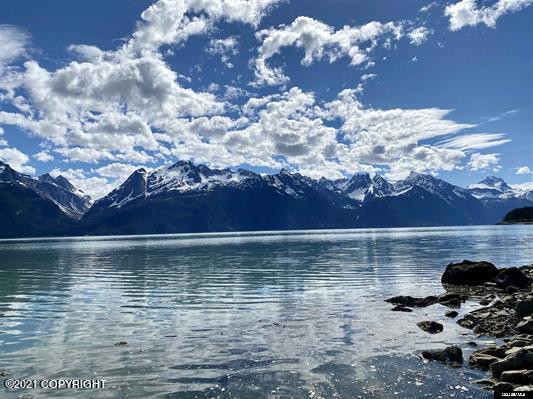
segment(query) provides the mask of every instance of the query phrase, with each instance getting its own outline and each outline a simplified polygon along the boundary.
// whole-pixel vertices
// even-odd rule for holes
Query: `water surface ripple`
[[[533,261],[533,226],[486,226],[459,228],[380,229],[281,233],[277,232],[121,237],[94,237],[0,241],[0,368],[11,378],[98,378],[108,380],[105,391],[0,391],[2,397],[15,398],[24,393],[36,397],[156,398],[369,397],[489,397],[470,382],[482,375],[471,369],[451,370],[438,364],[424,363],[415,356],[423,349],[466,343],[475,337],[443,316],[447,308],[437,305],[410,313],[394,313],[383,300],[396,294],[425,295],[441,293],[440,276],[446,263],[466,258],[490,260],[499,266],[519,266]],[[417,328],[416,322],[428,318],[445,322],[445,332],[430,336]],[[128,341],[127,347],[113,346],[117,341]],[[460,312],[472,309],[468,304]]]

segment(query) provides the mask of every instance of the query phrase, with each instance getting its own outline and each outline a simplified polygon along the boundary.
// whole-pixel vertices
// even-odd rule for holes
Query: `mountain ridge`
[[[80,219],[65,230],[65,234],[144,234],[225,231],[336,228],[423,226],[487,224],[498,223],[507,212],[516,207],[533,205],[533,194],[525,190],[515,190],[501,179],[491,176],[468,188],[462,188],[430,175],[413,172],[403,180],[392,183],[379,175],[356,174],[349,178],[333,180],[322,178],[317,180],[282,169],[279,173],[268,175],[260,174],[244,169],[217,169],[187,161],[180,161],[153,170],[137,169],[119,186],[84,210],[73,206],[67,207],[54,190],[70,193],[71,198],[84,199],[84,194],[61,176],[55,178],[46,173],[37,179],[18,173],[5,164],[0,164],[0,183],[9,180],[34,191],[42,198],[50,200],[72,219]]]

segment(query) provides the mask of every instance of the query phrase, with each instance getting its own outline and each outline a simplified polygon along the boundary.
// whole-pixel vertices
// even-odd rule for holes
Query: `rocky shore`
[[[459,263],[447,265],[441,279],[445,293],[423,297],[398,296],[385,300],[395,306],[391,310],[396,311],[411,312],[415,309],[438,304],[457,309],[466,301],[474,301],[482,307],[465,315],[456,322],[461,326],[471,330],[480,337],[491,337],[496,339],[493,345],[481,347],[481,343],[471,342],[467,345],[480,348],[472,353],[467,361],[470,366],[487,372],[487,378],[476,382],[487,388],[502,392],[533,392],[533,265],[499,269],[490,262],[474,262],[466,260]],[[457,346],[450,346],[444,349],[423,351],[420,355],[427,360],[438,361],[453,367],[462,367],[464,362],[462,349]],[[446,326],[433,320],[422,320],[417,323],[418,327],[430,334],[439,334]],[[449,310],[444,314],[452,321],[460,314],[454,310]]]

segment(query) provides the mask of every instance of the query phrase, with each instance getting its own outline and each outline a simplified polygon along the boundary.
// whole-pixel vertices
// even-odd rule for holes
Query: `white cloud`
[[[307,66],[326,57],[330,63],[342,57],[349,57],[351,65],[359,65],[371,61],[370,54],[378,44],[379,39],[390,39],[399,40],[404,34],[404,27],[402,23],[383,23],[374,21],[360,26],[346,26],[337,30],[322,22],[309,17],[299,16],[291,24],[259,31],[256,35],[262,43],[258,50],[258,55],[255,61],[256,85],[278,85],[286,83],[290,80],[280,67],[271,67],[268,63],[269,59],[279,53],[283,47],[293,46],[303,49],[304,55],[301,64]]]
[[[221,61],[225,66],[232,69],[234,65],[230,62],[232,54],[234,56],[238,54],[238,42],[236,36],[231,36],[223,39],[211,39],[208,46],[206,50],[209,54],[216,55],[220,55]]]
[[[93,200],[98,199],[106,195],[124,181],[116,180],[111,181],[105,177],[91,176],[82,169],[69,169],[63,170],[55,168],[49,174],[55,177],[61,175],[69,180],[75,187],[80,189],[85,193],[91,196]]]
[[[225,20],[231,22],[241,22],[256,26],[271,7],[280,2],[280,0],[159,0],[141,14],[141,20],[138,24],[137,29],[125,47],[126,51],[137,54],[147,51],[152,51],[164,45],[179,43],[187,40],[190,36],[204,33],[208,31],[212,24],[218,20]]]
[[[33,158],[41,162],[49,162],[54,160],[54,157],[47,151],[41,151],[33,155]]]
[[[466,26],[474,26],[482,23],[489,27],[494,28],[498,19],[505,14],[519,11],[524,8],[533,4],[533,0],[498,0],[493,5],[484,7],[479,7],[476,0],[462,0],[457,3],[451,4],[446,7],[444,12],[445,16],[449,17],[450,24],[450,28],[453,32],[459,30]]]
[[[427,27],[422,26],[416,28],[409,32],[408,32],[407,36],[408,36],[410,40],[410,44],[418,46],[425,42],[430,34],[432,34],[432,30],[427,28]]]
[[[33,174],[35,173],[35,168],[27,164],[29,160],[28,156],[16,148],[11,148],[8,147],[4,148],[0,148],[0,160],[8,164],[17,171],[22,173]]]
[[[421,7],[419,11],[424,13],[430,11],[432,8],[437,7],[440,5],[435,1],[433,1],[425,6]]]
[[[124,180],[128,177],[136,170],[140,168],[139,166],[129,164],[121,163],[112,163],[105,166],[96,169],[96,173],[101,176],[110,178],[115,179]]]
[[[178,82],[179,76],[165,63],[161,46],[178,45],[192,35],[206,33],[216,21],[222,20],[257,25],[267,10],[281,0],[159,0],[144,11],[131,38],[114,51],[104,51],[94,46],[75,44],[67,48],[79,58],[56,70],[46,69],[33,60],[24,63],[24,69],[10,75],[9,79],[0,79],[0,100],[10,102],[16,111],[0,111],[0,123],[18,126],[45,140],[52,150],[68,159],[89,162],[127,160],[133,162],[149,162],[154,158],[145,151],[154,152],[159,156],[160,143],[157,137],[164,130],[167,137],[178,138],[183,142],[194,141],[195,137],[183,129],[191,119],[224,113],[227,105],[211,93],[194,91],[184,87]],[[3,26],[2,37],[15,47],[7,47],[10,51],[9,59],[24,54],[24,36],[19,31]],[[221,44],[227,47],[236,44],[235,38]]]
[[[374,79],[375,78],[379,75],[376,74],[365,74],[361,76],[361,81],[365,82],[365,81]]]
[[[486,133],[479,133],[475,134],[469,134],[456,137],[442,141],[438,145],[443,148],[454,148],[462,150],[484,149],[505,144],[511,141],[511,139],[506,139],[504,134],[498,133],[494,133],[490,134]]]
[[[516,173],[518,175],[526,175],[531,174],[531,172],[528,166],[525,166],[517,168]]]
[[[499,165],[499,154],[489,154],[473,153],[468,164],[471,170],[475,171],[492,169],[494,171],[498,171],[502,168]]]
[[[474,125],[458,123],[445,118],[451,111],[434,108],[422,109],[397,109],[383,110],[364,107],[357,98],[354,90],[345,90],[339,94],[337,99],[326,105],[327,111],[325,117],[341,119],[342,124],[340,132],[344,134],[342,141],[348,143],[342,157],[347,165],[354,161],[369,165],[380,165],[389,167],[388,177],[396,179],[408,174],[410,170],[424,171],[453,170],[464,156],[462,151],[450,148],[441,148],[427,144],[427,140],[453,133],[472,127]]]
[[[11,25],[0,24],[0,76],[1,76],[6,66],[17,59],[25,55],[26,55],[27,47],[31,36],[25,31],[18,27]]]
[[[468,149],[498,145],[508,141],[499,135],[462,135],[439,145],[432,144],[435,138],[455,134],[475,125],[451,121],[446,110],[434,108],[418,109],[381,109],[366,107],[356,98],[364,86],[341,92],[335,100],[325,104],[316,100],[314,93],[295,88],[259,97],[241,88],[213,82],[205,92],[186,88],[191,77],[176,74],[165,61],[165,55],[194,35],[216,32],[213,25],[220,20],[246,23],[256,27],[264,14],[280,0],[159,0],[144,11],[133,35],[114,51],[105,51],[90,45],[73,45],[68,48],[76,59],[55,70],[49,70],[35,61],[26,62],[23,69],[14,70],[8,79],[0,79],[1,100],[13,106],[11,111],[0,111],[0,124],[15,125],[45,141],[47,150],[34,155],[40,162],[55,157],[66,162],[79,161],[94,165],[90,172],[79,169],[55,170],[96,198],[108,192],[140,165],[164,162],[170,157],[194,160],[216,166],[235,166],[243,163],[274,168],[287,167],[313,177],[340,177],[344,174],[366,171],[388,170],[388,177],[397,178],[412,170],[433,172],[458,168]],[[392,23],[371,22],[366,25],[336,29],[312,18],[299,17],[290,25],[259,31],[258,36],[262,41],[255,64],[257,81],[266,84],[286,83],[288,79],[282,69],[270,66],[268,62],[286,46],[294,46],[303,50],[302,64],[309,65],[324,58],[333,62],[344,56],[354,65],[372,65],[372,51],[380,44],[392,48],[391,42],[406,37],[415,45],[422,43],[431,32],[408,22]],[[222,56],[237,55],[238,40],[232,37],[211,40],[207,51]],[[19,165],[29,168],[25,159],[11,149],[11,158],[19,158]],[[365,73],[361,82],[374,78],[375,74]],[[232,105],[226,101],[240,99]]]

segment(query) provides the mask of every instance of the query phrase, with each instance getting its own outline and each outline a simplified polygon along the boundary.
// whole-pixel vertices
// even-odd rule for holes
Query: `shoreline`
[[[483,342],[469,342],[467,346],[477,348],[467,359],[463,359],[462,349],[457,346],[448,346],[444,349],[429,350],[421,352],[421,357],[429,361],[437,361],[452,367],[461,368],[466,361],[469,367],[486,372],[487,378],[475,382],[484,388],[498,392],[533,392],[533,264],[524,266],[499,269],[489,262],[472,262],[466,260],[460,263],[448,265],[441,279],[444,290],[442,294],[423,297],[398,296],[385,300],[393,305],[392,311],[412,312],[416,309],[438,304],[450,308],[445,314],[450,322],[455,322],[462,327],[473,331],[478,337],[493,338],[498,341],[488,345]],[[446,325],[430,320],[422,320],[416,324],[424,331],[430,334],[437,334],[443,331]],[[452,309],[458,309],[467,301],[474,301],[482,307],[465,314],[460,319],[458,312]]]

